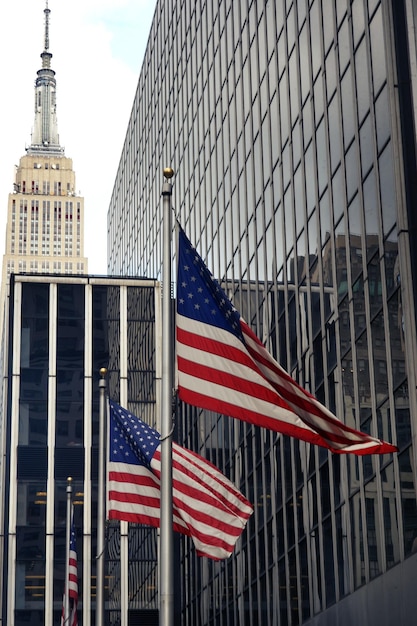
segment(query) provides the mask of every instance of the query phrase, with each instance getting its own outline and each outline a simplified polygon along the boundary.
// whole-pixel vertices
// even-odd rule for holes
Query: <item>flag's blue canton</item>
[[[177,301],[177,309],[180,314],[198,321],[222,328],[227,331],[231,332],[243,341],[240,325],[240,316],[217,281],[213,277],[201,258],[191,244],[184,232],[180,228],[179,235]]]
[[[160,437],[159,433],[135,416],[112,401],[110,407],[110,425],[109,440],[110,460],[114,462],[119,462],[136,465],[144,465],[149,467],[156,449],[160,443]]]
[[[74,552],[76,552],[76,535],[74,525],[71,526],[70,545],[70,550]]]

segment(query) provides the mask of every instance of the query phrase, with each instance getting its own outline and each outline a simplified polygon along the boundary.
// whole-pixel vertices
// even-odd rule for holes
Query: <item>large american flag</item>
[[[313,396],[299,385],[294,380],[272,357],[234,307],[219,284],[213,277],[181,228],[179,229],[177,297],[176,342],[179,398],[188,404],[232,417],[291,436],[304,441],[323,446],[335,453],[353,453],[359,455],[374,453],[389,453],[398,450],[395,446],[352,428],[342,422]]]
[[[76,538],[76,534],[73,519],[73,512],[71,518],[70,542],[69,557],[68,579],[66,589],[68,589],[69,601],[69,616],[65,616],[65,592],[64,594],[62,615],[61,618],[61,626],[77,626],[78,624],[77,610],[78,598],[78,584],[77,561]]]
[[[197,454],[173,443],[172,455],[173,511],[173,526],[175,530],[191,537],[198,555],[222,560],[230,555],[253,510],[251,505],[233,484],[212,464]],[[160,523],[160,472],[161,462],[159,433],[137,417],[114,402],[110,400],[109,423],[109,443],[107,492],[109,518],[159,527]]]

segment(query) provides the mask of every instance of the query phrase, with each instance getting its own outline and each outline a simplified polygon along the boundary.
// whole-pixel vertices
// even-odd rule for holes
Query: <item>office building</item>
[[[160,331],[160,290],[158,284],[151,280],[56,276],[11,275],[7,336],[6,398],[2,458],[2,494],[4,505],[2,512],[2,548],[1,623],[16,626],[60,624],[65,579],[67,478],[72,476],[74,513],[77,544],[79,596],[78,625],[95,624],[96,593],[98,440],[99,436],[99,369],[106,367],[108,394],[153,425],[157,425],[160,364],[156,348]],[[110,523],[106,531],[105,618],[108,625],[154,624],[157,617],[157,595],[156,530],[125,523]]]
[[[7,284],[11,273],[41,273],[84,274],[88,272],[87,260],[84,256],[84,198],[77,194],[75,173],[71,159],[65,156],[65,151],[59,140],[57,120],[57,95],[55,73],[51,66],[52,54],[49,49],[49,22],[50,10],[47,3],[45,10],[44,49],[41,54],[42,66],[38,71],[34,89],[34,108],[35,114],[31,142],[16,168],[13,193],[9,193],[7,215],[5,252],[3,259],[2,282],[2,306],[7,293]]]
[[[416,354],[417,235],[416,224],[416,74],[415,4],[409,0],[295,0],[189,3],[158,0],[108,212],[109,274],[162,276],[162,169],[173,167],[173,212],[213,273],[226,286],[237,308],[284,368],[344,421],[398,445],[399,454],[363,457],[331,455],[326,451],[231,419],[181,406],[177,421],[179,442],[214,461],[254,503],[255,511],[231,559],[216,564],[197,557],[184,538],[176,571],[182,574],[181,623],[187,626],[319,625],[326,626],[412,624],[417,611],[414,583],[417,573]]]

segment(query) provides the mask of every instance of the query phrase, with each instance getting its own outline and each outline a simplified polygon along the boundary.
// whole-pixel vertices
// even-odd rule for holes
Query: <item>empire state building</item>
[[[44,49],[41,54],[42,66],[38,71],[35,83],[34,103],[35,117],[30,144],[16,169],[13,193],[9,193],[6,232],[5,253],[3,259],[2,284],[2,300],[3,304],[10,273],[30,273],[87,274],[87,260],[84,256],[84,198],[77,195],[75,174],[71,158],[65,157],[65,151],[59,140],[56,110],[56,85],[55,72],[51,67],[52,54],[49,50],[49,22],[50,10],[46,1],[45,16]]]

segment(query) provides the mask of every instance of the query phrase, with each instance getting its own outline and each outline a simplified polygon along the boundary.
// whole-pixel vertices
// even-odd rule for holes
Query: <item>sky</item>
[[[52,54],[51,68],[56,72],[57,90],[57,118],[60,143],[65,149],[65,156],[72,159],[78,194],[84,197],[85,223],[85,255],[88,259],[88,274],[107,274],[107,212],[140,72],[156,5],[155,0],[49,0],[49,50]],[[0,100],[0,255],[4,255],[8,197],[13,189],[15,167],[30,143],[34,119],[34,83],[41,65],[40,55],[44,48],[44,16],[45,0],[14,0],[2,2],[0,13],[0,76],[2,96]]]

